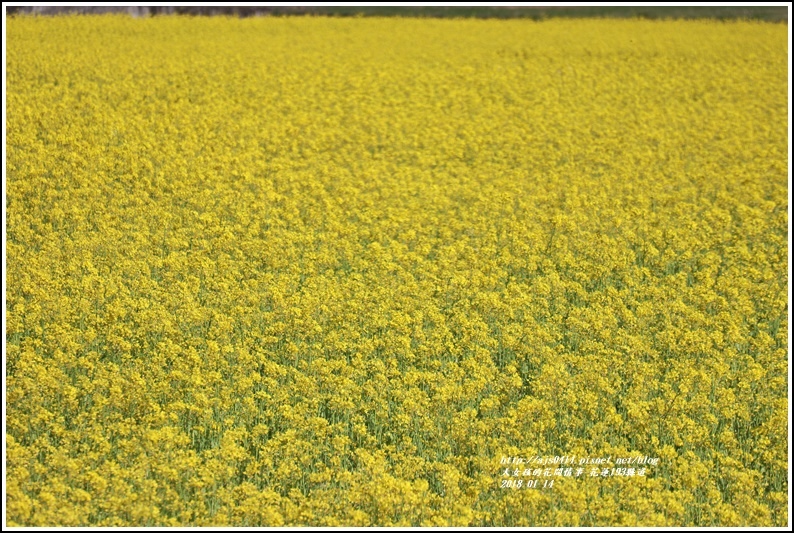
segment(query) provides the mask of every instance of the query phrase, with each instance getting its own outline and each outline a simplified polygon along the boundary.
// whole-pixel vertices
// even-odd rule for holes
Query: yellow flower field
[[[751,22],[608,20],[486,20],[65,16],[7,19],[6,499],[8,526],[146,525],[781,526],[788,524],[787,385],[788,344],[787,25]]]

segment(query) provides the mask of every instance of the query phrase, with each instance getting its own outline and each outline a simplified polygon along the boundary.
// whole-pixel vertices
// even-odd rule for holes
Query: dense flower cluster
[[[9,525],[44,525],[785,525],[787,521],[787,26],[767,23],[615,20],[494,21],[401,19],[102,17],[10,18],[7,30],[7,508]],[[501,457],[549,456],[658,457],[645,476],[556,477],[553,488],[502,488]]]

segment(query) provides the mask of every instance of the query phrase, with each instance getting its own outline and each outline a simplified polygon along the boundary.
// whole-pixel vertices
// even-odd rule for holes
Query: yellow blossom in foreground
[[[787,26],[769,23],[620,20],[495,21],[410,19],[102,17],[9,17],[7,31],[7,181],[6,476],[8,525],[27,526],[434,526],[781,526],[787,524],[787,474]],[[501,458],[576,457],[571,465],[504,465]],[[640,456],[655,461],[636,465],[616,461]]]

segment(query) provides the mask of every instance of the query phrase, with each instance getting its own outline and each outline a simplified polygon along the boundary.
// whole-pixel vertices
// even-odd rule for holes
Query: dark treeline
[[[784,6],[587,6],[541,7],[462,6],[458,7],[432,6],[240,6],[220,5],[216,6],[28,6],[6,7],[8,15],[23,14],[54,15],[74,13],[87,14],[126,13],[135,17],[142,17],[163,15],[228,16],[246,17],[275,15],[364,16],[394,16],[448,18],[456,17],[479,18],[529,18],[537,20],[561,17],[571,18],[592,17],[624,18],[635,17],[654,19],[691,19],[710,18],[723,20],[748,19],[787,23],[789,10]]]
[[[286,14],[290,12],[301,13],[304,8],[275,7],[261,6],[225,6],[31,6],[7,7],[7,15],[22,14],[56,15],[73,13],[86,14],[128,13],[133,16],[170,15],[176,14],[181,15],[207,16],[222,15],[237,16],[242,17],[282,13]]]

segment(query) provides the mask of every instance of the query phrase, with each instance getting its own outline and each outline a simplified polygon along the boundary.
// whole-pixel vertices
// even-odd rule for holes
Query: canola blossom
[[[134,18],[115,16],[10,17],[7,22],[6,500],[8,525],[27,526],[388,526],[785,526],[788,522],[787,358],[788,352],[787,25],[745,21],[336,19],[332,18]],[[539,464],[554,456],[573,458],[571,464]]]

